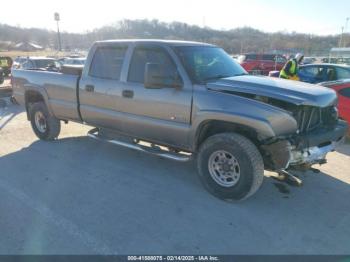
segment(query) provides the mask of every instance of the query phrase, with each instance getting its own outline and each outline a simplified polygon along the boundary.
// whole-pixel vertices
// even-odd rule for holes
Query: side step
[[[139,151],[149,153],[160,157],[177,161],[183,162],[190,161],[192,154],[184,152],[177,153],[164,150],[159,146],[151,144],[145,142],[141,144],[143,141],[139,141],[116,135],[117,138],[112,138],[108,135],[104,136],[102,131],[102,136],[99,129],[100,128],[94,128],[87,133],[87,136],[94,139],[110,143]]]

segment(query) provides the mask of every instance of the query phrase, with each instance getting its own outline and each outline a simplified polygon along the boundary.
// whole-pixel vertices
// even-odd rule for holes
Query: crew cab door
[[[113,43],[113,45],[99,46],[97,44],[93,53],[93,57],[89,57],[87,61],[86,66],[90,64],[90,68],[85,68],[79,85],[79,93],[80,111],[83,121],[94,126],[111,128],[117,130],[122,130],[121,118],[116,109],[115,105],[121,102],[122,82],[121,84],[120,77],[122,72],[124,59],[128,48],[127,44],[117,44]]]
[[[192,84],[188,79],[181,65],[170,48],[149,44],[135,44],[129,63],[128,72],[122,92],[123,102],[115,105],[117,110],[127,113],[123,129],[126,133],[139,138],[174,146],[178,146],[183,147],[187,145],[187,140],[189,129],[191,113],[192,89]],[[160,86],[155,89],[151,88],[145,88],[144,83],[145,69],[146,63],[155,63],[172,70],[177,71],[182,83],[181,87]]]

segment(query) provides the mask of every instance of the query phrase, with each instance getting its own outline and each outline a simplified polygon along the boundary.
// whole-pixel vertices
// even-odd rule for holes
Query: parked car
[[[350,66],[341,65],[335,64],[311,64],[309,65],[303,65],[299,67],[298,78],[299,76],[300,81],[311,83],[318,83],[322,82],[333,81],[341,79],[345,79],[349,78],[350,80]]]
[[[2,68],[3,74],[5,76],[9,76],[11,72],[11,68],[13,63],[13,61],[11,57],[9,57],[5,56],[7,57],[0,57],[0,68]]]
[[[29,58],[27,57],[21,57],[20,56],[16,57],[13,61],[13,64],[12,65],[11,70],[20,68],[21,64],[27,60]]]
[[[251,74],[260,75],[268,75],[270,71],[276,70],[280,71],[283,67],[287,61],[285,57],[281,55],[269,54],[263,54],[249,53],[251,54],[247,54],[239,56],[238,61],[245,70]]]
[[[63,65],[84,65],[86,58],[84,57],[80,57],[78,58],[67,58],[63,61]]]
[[[317,58],[311,57],[304,57],[302,61],[302,63],[306,65],[307,64],[311,64],[315,63],[316,59]]]
[[[322,58],[321,61],[323,63],[340,64],[345,65],[350,65],[350,58],[348,57],[325,57],[327,58]]]
[[[331,88],[337,92],[338,98],[338,107],[340,119],[341,118],[345,120],[350,124],[350,79],[344,79],[342,80],[334,81],[330,82],[320,83],[322,85]]]
[[[193,42],[162,40],[116,40],[96,42],[90,50],[85,66],[63,66],[61,73],[29,70],[13,70],[13,92],[16,100],[25,107],[34,132],[42,140],[54,140],[60,135],[60,120],[84,123],[97,127],[87,132],[90,137],[173,160],[186,161],[195,158],[200,179],[207,190],[214,195],[225,200],[244,199],[254,194],[261,185],[264,177],[264,169],[279,172],[286,172],[291,168],[308,168],[315,164],[325,164],[327,152],[332,152],[346,134],[347,123],[338,119],[336,108],[337,94],[328,88],[292,81],[250,75],[222,49],[213,45]]]
[[[20,63],[19,68],[20,68],[28,70],[41,70],[54,71],[58,71],[59,67],[59,65],[55,58],[41,57],[28,57]]]

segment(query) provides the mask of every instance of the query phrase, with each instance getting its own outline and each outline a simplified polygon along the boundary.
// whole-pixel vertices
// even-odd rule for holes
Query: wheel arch
[[[238,123],[231,122],[220,120],[208,120],[201,123],[198,127],[195,137],[194,146],[195,150],[197,150],[201,143],[202,143],[209,137],[213,135],[221,133],[234,132],[239,134],[251,140],[255,145],[259,146],[259,132],[255,129],[249,126]]]
[[[39,89],[29,89],[27,90],[26,90],[24,95],[25,99],[25,106],[27,114],[27,119],[30,120],[30,112],[29,114],[30,109],[30,105],[34,103],[40,102],[44,102],[48,109],[49,113],[53,115],[53,114],[48,102],[48,98],[46,93]]]

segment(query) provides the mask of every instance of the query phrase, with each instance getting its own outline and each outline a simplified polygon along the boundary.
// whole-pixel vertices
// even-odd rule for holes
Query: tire
[[[264,167],[263,160],[260,153],[254,144],[249,140],[243,136],[235,133],[221,133],[210,137],[206,139],[199,149],[197,160],[198,175],[205,188],[213,195],[223,200],[231,201],[234,200],[243,200],[253,195],[260,187],[263,181],[264,173]],[[226,171],[230,172],[223,175],[229,175],[229,178],[222,182],[223,177],[221,173]],[[221,158],[230,162],[232,164],[219,164]]]
[[[39,139],[44,140],[53,140],[58,137],[61,128],[60,121],[60,120],[49,114],[48,110],[44,102],[39,102],[32,104],[29,108],[31,125],[34,132]]]

